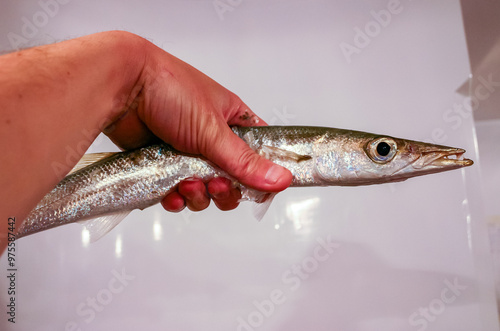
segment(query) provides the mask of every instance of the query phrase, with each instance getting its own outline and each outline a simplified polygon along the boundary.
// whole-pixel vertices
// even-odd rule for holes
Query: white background
[[[481,198],[479,166],[461,170],[413,179],[401,183],[367,187],[294,188],[278,195],[264,220],[254,221],[249,204],[230,212],[221,212],[212,206],[202,213],[167,214],[158,207],[133,213],[103,239],[91,245],[84,242],[80,225],[70,225],[18,240],[17,317],[14,326],[0,310],[0,328],[7,330],[63,330],[73,324],[82,330],[350,330],[498,330],[488,243]],[[191,64],[239,95],[252,109],[272,124],[319,125],[366,131],[466,148],[471,159],[477,158],[472,116],[461,116],[457,126],[443,115],[468,99],[455,92],[469,76],[469,65],[459,1],[401,1],[385,27],[376,21],[371,11],[387,10],[390,1],[298,1],[220,0],[233,10],[218,12],[213,1],[72,1],[45,9],[37,1],[3,2],[0,14],[0,49],[6,51],[16,47],[7,37],[12,32],[26,39],[30,46],[112,29],[122,29],[137,33]],[[340,45],[354,44],[358,29],[373,28],[369,42],[347,59]],[[331,240],[336,245],[322,262],[316,253],[326,254],[319,242]],[[106,139],[99,139],[90,152],[115,149]],[[7,302],[7,278],[2,276],[0,298],[3,308]],[[115,274],[124,272],[130,279],[117,284]],[[302,279],[293,274],[297,265],[305,267]],[[31,34],[22,26],[38,23]],[[5,256],[0,260],[1,270],[8,268]],[[279,304],[269,304],[279,294]],[[88,299],[97,298],[93,309]]]

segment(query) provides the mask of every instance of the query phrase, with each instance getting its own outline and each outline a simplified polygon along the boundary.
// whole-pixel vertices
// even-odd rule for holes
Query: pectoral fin
[[[264,156],[268,159],[278,159],[288,161],[292,161],[299,162],[307,160],[312,159],[312,157],[308,155],[304,155],[300,154],[287,150],[272,146],[267,145],[263,145],[259,147],[258,142],[252,131],[246,133],[243,137],[243,139],[254,151],[258,151],[260,155]]]
[[[291,161],[300,162],[311,159],[311,156],[307,155],[300,154],[273,146],[263,145],[260,150],[262,155],[269,159],[275,158],[283,160]]]

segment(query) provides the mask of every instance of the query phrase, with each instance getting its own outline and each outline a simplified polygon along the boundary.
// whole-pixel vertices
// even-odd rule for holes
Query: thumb
[[[215,163],[230,175],[237,179],[241,183],[247,186],[261,191],[270,192],[278,192],[284,190],[291,184],[292,178],[291,172],[287,169],[272,162],[256,153],[225,124],[218,132],[217,143],[207,147],[204,154],[208,158]]]

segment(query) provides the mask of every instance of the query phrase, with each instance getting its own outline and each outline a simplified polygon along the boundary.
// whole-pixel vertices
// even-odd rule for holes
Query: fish
[[[163,143],[123,152],[86,154],[70,173],[50,192],[40,202],[30,213],[19,228],[16,239],[55,227],[76,222],[84,223],[89,231],[91,241],[95,241],[112,229],[134,209],[144,209],[158,203],[183,180],[195,177],[205,181],[220,176],[229,178],[241,189],[242,201],[253,201],[257,203],[256,217],[261,218],[271,203],[273,194],[257,191],[240,184],[213,163],[199,155],[193,155],[180,152],[167,144]],[[471,166],[474,161],[462,157],[466,150],[359,131],[322,127],[298,126],[261,126],[257,127],[232,127],[233,132],[242,139],[258,154],[290,170],[293,176],[291,187],[326,186],[355,186],[397,182],[413,177],[441,172]]]

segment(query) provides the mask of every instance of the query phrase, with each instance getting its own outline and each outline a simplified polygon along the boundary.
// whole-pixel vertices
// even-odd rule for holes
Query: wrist
[[[105,67],[109,69],[106,76],[106,85],[112,88],[106,89],[110,94],[111,104],[101,122],[100,128],[101,132],[106,126],[115,121],[123,114],[135,99],[142,88],[143,83],[141,78],[146,59],[146,50],[149,42],[141,37],[131,33],[123,31],[109,31],[93,35],[99,40],[98,43],[103,45],[107,54]]]

